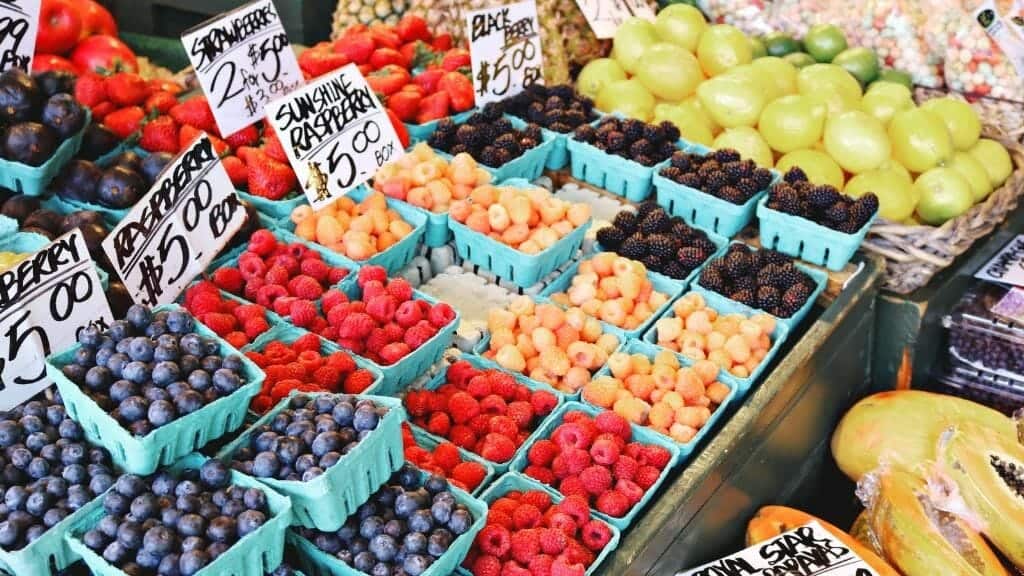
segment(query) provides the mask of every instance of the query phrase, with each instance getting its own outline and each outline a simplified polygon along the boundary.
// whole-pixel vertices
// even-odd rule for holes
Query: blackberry
[[[798,269],[792,264],[789,264],[781,266],[775,286],[783,290],[787,290],[791,288],[802,284],[804,273]]]
[[[801,206],[800,199],[795,190],[788,185],[782,184],[776,186],[771,190],[768,204],[771,209],[794,215],[800,214]]]
[[[649,214],[657,210],[663,210],[663,208],[656,202],[652,200],[647,200],[638,205],[637,210],[637,215],[640,220],[644,218]]]
[[[831,226],[831,227],[840,232],[847,234],[855,234],[863,227],[864,223],[859,223],[856,219],[851,219],[843,221]]]
[[[720,173],[720,168],[715,163],[705,162],[697,169],[697,173],[702,179],[707,180],[713,175],[721,175],[724,179],[724,174]],[[725,178],[722,183],[728,183]]]
[[[436,135],[443,139],[447,139],[454,135],[457,129],[457,125],[449,118],[443,118],[438,123],[435,129],[434,135]]]
[[[645,124],[639,120],[631,119],[622,120],[622,131],[631,142],[643,138]]]
[[[643,138],[653,142],[661,142],[665,140],[665,134],[664,130],[660,125],[650,124],[645,124],[643,128]]]
[[[626,236],[624,232],[614,226],[607,226],[598,230],[596,234],[597,241],[605,248],[611,250],[615,250],[620,247]]]
[[[663,269],[664,263],[662,259],[652,254],[648,254],[641,259],[641,261],[648,270],[659,272]]]
[[[702,183],[701,178],[695,173],[684,173],[682,177],[677,180],[678,183],[691,188],[697,189],[701,187]]]
[[[515,156],[509,150],[502,148],[497,148],[495,153],[496,155],[496,164],[493,164],[494,167],[499,167],[504,165],[513,160]]]
[[[826,185],[813,187],[807,195],[806,199],[810,206],[819,211],[824,211],[842,200],[842,196],[834,187]]]
[[[639,227],[640,231],[646,234],[655,234],[667,230],[669,222],[666,214],[660,207],[648,213],[640,223]]]
[[[541,128],[538,124],[534,123],[530,123],[521,131],[524,137],[532,139],[536,142],[540,142],[542,139],[542,132]]]
[[[533,122],[537,122],[543,120],[545,115],[545,111],[543,105],[538,102],[533,102],[528,108],[526,112],[526,120]]]
[[[597,132],[601,134],[607,134],[614,131],[619,131],[619,124],[617,119],[613,117],[604,117],[599,123],[596,129]]]
[[[737,205],[744,204],[748,198],[736,187],[729,185],[725,185],[717,190],[717,196],[722,199]]]
[[[579,109],[571,109],[564,114],[563,121],[572,126],[573,127],[586,123],[588,118],[585,112]]]
[[[613,226],[623,231],[623,233],[627,235],[635,232],[638,224],[638,218],[636,213],[627,210],[623,210],[616,214],[616,215],[612,222]]]
[[[495,135],[500,135],[515,130],[511,122],[508,118],[500,117],[491,122],[491,127],[498,133]]]
[[[646,254],[646,246],[641,236],[634,234],[623,241],[617,252],[619,254],[627,258],[635,260],[642,260]]]
[[[687,238],[695,231],[680,218],[677,221],[675,216],[671,221],[669,232],[673,235],[680,238]]]
[[[762,168],[757,168],[754,172],[751,177],[754,181],[758,190],[762,190],[768,187],[771,183],[772,179],[772,175],[769,170]]]
[[[673,166],[669,165],[664,168],[660,171],[660,175],[671,180],[676,181],[680,178],[683,174],[682,170]]]
[[[780,316],[788,318],[798,311],[806,302],[811,292],[802,284],[796,284],[788,289],[783,293],[779,307]]]
[[[807,177],[805,173],[800,167],[794,166],[789,169],[786,173],[783,178],[787,183],[805,182],[807,181]]]
[[[729,298],[742,304],[752,307],[757,307],[757,302],[755,292],[749,288],[745,288],[736,291],[729,295]]]
[[[506,133],[498,137],[495,141],[493,145],[497,147],[508,151],[514,155],[521,152],[519,145],[516,139],[516,136],[510,133]]]
[[[734,149],[724,148],[712,152],[710,156],[714,159],[721,163],[733,162],[737,162],[741,160],[741,155]]]
[[[740,243],[732,243],[727,247],[726,255],[738,252],[744,254],[749,254],[752,252],[751,249],[744,244]]]
[[[748,274],[751,268],[750,255],[737,251],[726,255],[723,262],[727,277],[736,280]]]
[[[777,287],[761,285],[756,292],[756,307],[763,310],[770,310],[776,308],[779,304],[781,300],[781,295]]]
[[[583,124],[574,131],[574,138],[579,141],[587,143],[593,143],[597,138],[597,132],[594,127],[587,124]]]
[[[784,288],[790,285],[785,283],[782,277],[784,270],[784,266],[776,264],[767,264],[758,271],[756,279],[758,285],[764,287]]]
[[[563,117],[563,111],[556,109],[547,109],[544,114],[543,121],[539,122],[541,124],[549,127],[552,125],[561,121]]]
[[[679,262],[675,261],[668,261],[662,268],[661,273],[671,278],[678,280],[682,280],[686,278],[692,270],[688,269]]]
[[[555,95],[551,95],[545,100],[544,105],[546,110],[551,111],[561,111],[565,107],[563,99]]]
[[[755,293],[758,287],[755,277],[749,274],[745,274],[745,275],[735,278],[733,284],[733,288],[736,290],[749,290]]]
[[[564,134],[572,131],[572,128],[569,123],[561,121],[550,124],[548,127],[552,131]]]
[[[837,202],[830,207],[825,211],[824,216],[829,226],[832,227],[846,221],[850,218],[850,211],[844,202]]]
[[[691,242],[691,246],[700,250],[704,254],[706,258],[717,250],[718,248],[703,232],[699,232],[700,236],[695,239]]]
[[[716,269],[708,267],[701,271],[699,283],[702,287],[718,293],[723,294],[726,288],[726,280]]]
[[[740,179],[736,184],[736,188],[742,193],[745,199],[749,199],[758,193],[761,189],[753,178],[745,177]]]
[[[729,162],[723,165],[722,170],[731,183],[738,183],[745,175],[744,169],[742,163],[738,162]]]
[[[663,129],[665,139],[671,142],[677,142],[681,137],[681,133],[678,127],[668,121],[663,121],[658,125]]]
[[[689,271],[690,271],[698,267],[704,262],[707,257],[706,253],[698,248],[690,246],[691,247],[682,247],[677,251],[676,256],[680,265]]]
[[[577,94],[573,86],[569,84],[559,84],[549,88],[549,93],[557,96],[565,100],[574,100],[578,98],[584,98]]]
[[[479,152],[478,159],[482,164],[493,167],[498,167],[501,165],[498,153],[498,149],[492,146],[486,146]]]
[[[609,151],[618,152],[622,150],[627,144],[627,137],[621,132],[611,132],[605,136],[604,140],[607,146]]]
[[[488,103],[479,114],[482,119],[488,122],[493,122],[501,119],[504,112],[500,103]]]
[[[640,155],[630,158],[635,162],[647,167],[653,166],[658,163],[651,156],[645,155]]]
[[[675,257],[677,251],[679,247],[678,241],[664,234],[651,234],[646,240],[648,253],[662,259],[669,259]]]
[[[784,265],[793,263],[793,259],[790,257],[778,251],[770,249],[762,249],[758,251],[758,255],[763,267],[763,265],[771,263]]]
[[[538,141],[534,139],[528,137],[524,137],[519,140],[519,145],[521,150],[524,151],[532,148],[538,146]],[[522,153],[520,151],[520,156]]]
[[[850,212],[851,216],[858,224],[862,226],[870,220],[879,209],[879,202],[877,196],[873,193],[867,193],[852,204]]]
[[[470,149],[463,144],[455,144],[449,148],[448,152],[453,156],[462,153],[469,153]]]
[[[677,151],[673,153],[670,163],[673,167],[677,168],[683,172],[689,172],[693,167],[689,154],[681,151]]]

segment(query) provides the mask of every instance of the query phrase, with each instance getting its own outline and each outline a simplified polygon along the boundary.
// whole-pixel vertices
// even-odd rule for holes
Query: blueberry
[[[265,451],[267,452],[260,452],[253,460],[253,473],[256,477],[263,478],[275,478],[280,470],[282,464],[274,452]]]
[[[266,515],[261,512],[254,510],[248,510],[238,515],[237,528],[239,537],[243,537],[263,526],[267,520]]]
[[[403,492],[398,494],[395,501],[394,508],[397,517],[402,518],[409,518],[414,513],[420,509],[423,504],[415,494],[411,492]]]
[[[63,374],[67,379],[76,384],[80,385],[84,383],[84,379],[86,372],[85,368],[76,364],[68,364],[61,368]]]
[[[166,401],[170,402],[172,398],[171,394],[166,390],[156,386],[146,385],[142,391],[143,395],[151,404],[160,401]]]
[[[352,518],[350,517],[336,533],[343,541],[347,543],[357,536],[358,532],[358,528]]]
[[[227,543],[221,542],[214,542],[207,547],[206,552],[210,556],[211,560],[214,560],[226,551],[231,546]]]
[[[40,449],[39,454],[40,457],[50,463],[59,463],[60,459],[61,448],[54,444],[46,444]]]
[[[232,517],[236,517],[246,510],[246,508],[243,502],[236,500],[231,500],[226,502],[220,507],[219,511],[213,513],[213,516],[222,515]]]
[[[362,520],[359,527],[359,535],[368,540],[383,532],[385,522],[380,516],[371,516]]]
[[[122,373],[122,377],[136,384],[142,384],[150,380],[150,369],[148,363],[141,361],[133,361],[124,366]]]
[[[437,494],[448,489],[448,484],[444,477],[436,475],[430,475],[424,483],[424,487],[432,494]]]
[[[375,564],[371,572],[371,576],[393,576],[393,572],[390,565],[383,562],[379,562]]]
[[[82,539],[83,543],[92,550],[99,552],[106,547],[109,541],[108,537],[97,529],[92,529],[83,534]]]
[[[221,367],[239,374],[243,371],[244,363],[242,357],[236,354],[231,354],[224,357]]]
[[[199,496],[203,491],[202,487],[194,480],[190,479],[184,479],[177,483],[174,494],[177,496],[181,496],[185,495],[192,496]]]
[[[402,565],[402,569],[410,576],[419,576],[425,572],[430,566],[432,562],[430,558],[424,555],[412,554],[407,555]]]
[[[436,501],[432,504],[430,512],[435,521],[440,524],[445,524],[450,520],[453,509],[453,504],[445,500],[439,500],[441,501]]]
[[[20,469],[26,469],[33,458],[33,453],[28,449],[23,447],[19,447],[12,450],[9,458],[11,464]]]
[[[143,548],[136,552],[135,560],[137,564],[148,572],[156,570],[160,563],[162,557]]]
[[[49,475],[50,471],[50,463],[42,457],[35,457],[30,462],[27,471],[32,478],[37,480]]]
[[[335,556],[346,565],[351,566],[354,560],[354,556],[350,550],[346,549],[341,549]]]
[[[241,380],[235,372],[225,368],[220,368],[214,372],[212,381],[215,388],[225,394],[230,394],[239,388],[242,384]]]
[[[95,349],[98,348],[103,337],[103,333],[99,327],[92,325],[90,325],[81,330],[78,337],[78,341],[82,346]]]
[[[376,563],[373,553],[368,551],[364,551],[355,555],[353,562],[353,568],[362,572],[369,573],[373,568]]]
[[[133,435],[137,437],[143,437],[149,434],[153,429],[153,425],[146,420],[140,420],[130,424],[128,428]]]
[[[342,455],[338,452],[328,452],[320,459],[319,463],[319,467],[324,470],[328,469],[335,464],[340,460]]]
[[[178,360],[178,364],[183,375],[184,374],[190,374],[200,368],[200,361],[198,357],[190,354],[182,354]]]
[[[183,311],[176,310],[168,314],[166,322],[168,329],[172,332],[178,334],[185,334],[191,332],[194,328],[194,323],[192,317]]]
[[[124,378],[124,369],[131,361],[130,357],[125,353],[118,352],[111,355],[107,360],[105,364],[106,367],[110,372],[112,378]]]
[[[161,557],[170,552],[177,546],[177,538],[172,530],[165,526],[159,525],[146,531],[143,538],[143,549]]]
[[[415,489],[419,487],[421,481],[419,473],[416,469],[411,466],[405,465],[396,473],[398,482],[404,489]]]
[[[340,426],[336,423],[330,414],[322,414],[317,416],[314,429],[317,434],[325,432],[336,432],[340,430]]]
[[[118,478],[115,487],[117,493],[129,499],[133,499],[147,490],[145,480],[139,476],[134,474],[124,474]]]
[[[179,566],[180,558],[178,554],[172,554],[168,554],[162,558],[157,569],[158,576],[180,576],[180,570]]]
[[[243,497],[243,502],[247,508],[255,510],[263,510],[267,505],[267,500],[264,492],[256,488],[249,488],[245,490]]]
[[[125,422],[132,423],[146,418],[149,406],[148,400],[140,396],[130,396],[121,402],[118,407],[122,418]]]
[[[318,467],[311,467],[301,474],[301,481],[306,482],[311,481],[320,476],[324,474],[324,470]]]
[[[427,533],[432,530],[434,525],[433,518],[430,511],[426,510],[417,510],[408,517],[408,525],[410,530]]]
[[[224,463],[218,460],[212,459],[205,462],[200,469],[200,480],[208,487],[214,489],[222,488],[228,486],[230,481],[230,470]]]
[[[53,497],[44,491],[38,490],[29,495],[25,503],[25,511],[37,517],[42,517],[54,501]]]
[[[54,404],[46,407],[46,418],[50,425],[54,426],[58,426],[67,416],[66,412],[63,406],[58,404]]]
[[[295,461],[294,468],[298,474],[303,474],[310,469],[316,467],[317,459],[311,454],[301,454]]]
[[[182,541],[181,548],[183,553],[195,550],[205,550],[207,543],[202,537],[187,537]]]
[[[62,508],[52,508],[47,510],[43,517],[43,521],[46,528],[51,528],[63,520],[68,516],[68,512]]]
[[[167,507],[162,507],[159,514],[160,523],[167,526],[175,526],[180,519],[184,514],[179,510],[173,506],[174,500],[168,499],[169,501]],[[162,500],[167,497],[161,497]]]
[[[181,554],[179,562],[179,568],[181,576],[192,576],[208,564],[211,560],[209,555],[204,550],[192,550]]]
[[[91,448],[89,452],[89,462],[96,464],[103,464],[105,465],[110,463],[109,455],[104,449],[100,448]]]
[[[333,396],[321,395],[315,398],[312,403],[313,404],[313,408],[317,414],[331,414],[337,402],[337,401]]]
[[[119,525],[118,517],[114,515],[104,515],[97,524],[96,529],[105,535],[108,539],[112,539],[116,538]]]
[[[220,350],[220,345],[217,340],[211,338],[207,339],[203,338],[203,344],[205,356],[210,356],[219,354]]]
[[[65,497],[67,495],[68,485],[64,479],[59,477],[49,477],[46,486],[46,491],[53,496],[58,499]]]
[[[152,339],[144,336],[140,336],[132,339],[129,348],[128,354],[133,361],[148,362],[153,361],[155,349],[155,344]]]
[[[283,434],[292,422],[292,414],[287,410],[286,410],[279,413],[272,418],[270,424],[270,429],[279,434]]]
[[[150,493],[143,493],[133,499],[129,507],[130,513],[133,519],[140,523],[154,516],[157,512],[159,508],[156,495]]]
[[[158,427],[166,425],[176,419],[177,413],[175,406],[169,400],[158,400],[149,405],[147,412],[147,417],[154,427]]]
[[[136,329],[141,330],[146,328],[152,320],[151,314],[148,308],[138,305],[132,305],[128,310],[126,316],[127,322]]]
[[[409,554],[417,554],[424,553],[426,550],[429,543],[425,534],[418,532],[410,532],[405,535],[403,542],[403,547]]]
[[[179,379],[181,375],[178,365],[171,361],[163,361],[157,363],[152,370],[152,382],[158,386],[165,386]]]
[[[222,359],[220,356],[210,355],[202,357],[200,364],[202,369],[212,374],[221,369],[222,363]]]
[[[305,447],[300,439],[294,437],[286,436],[279,439],[276,453],[279,459],[283,464],[290,465],[294,463],[299,456],[304,451]]]
[[[288,436],[294,436],[298,437],[308,430],[314,430],[314,424],[308,421],[293,421],[287,425],[283,433]]]
[[[80,443],[74,443],[63,447],[60,454],[60,462],[66,466],[85,463],[87,456],[87,451],[86,446]]]
[[[447,530],[442,528],[434,531],[429,537],[428,548],[428,553],[436,558],[440,558],[448,549],[451,545],[453,538],[451,533]]]
[[[4,502],[10,510],[22,510],[29,495],[29,493],[23,486],[10,486],[4,495]]]
[[[398,547],[393,537],[387,534],[381,533],[370,539],[369,547],[369,551],[374,554],[379,561],[386,562],[392,561],[397,553]]]
[[[94,494],[101,494],[111,487],[115,482],[114,478],[108,474],[103,474],[101,475],[97,475],[92,477],[89,482],[89,490]]]
[[[319,458],[324,456],[327,453],[337,451],[343,447],[343,440],[341,435],[336,432],[323,432],[316,436],[311,447],[312,453]]]
[[[141,545],[144,532],[140,524],[129,520],[124,520],[120,525],[117,532],[117,540],[129,549],[136,549]]]
[[[24,484],[26,476],[21,470],[9,464],[3,467],[2,478],[3,482],[7,484]]]
[[[115,540],[108,545],[103,551],[102,556],[106,561],[112,564],[117,565],[121,564],[128,555],[129,549],[119,541]]]
[[[455,510],[452,514],[447,524],[448,528],[453,534],[458,535],[468,532],[473,523],[473,519],[470,513],[466,510]]]
[[[80,347],[75,352],[73,361],[74,363],[87,368],[99,364],[96,360],[96,352],[90,348]]]
[[[190,334],[183,335],[179,341],[179,346],[184,353],[200,358],[205,355],[205,348],[201,337],[197,334],[192,333]]]
[[[131,326],[126,320],[115,320],[110,326],[107,331],[108,335],[115,341],[120,341],[131,336],[133,331]]]
[[[84,437],[84,433],[82,427],[75,421],[68,419],[63,421],[62,421],[58,427],[58,432],[61,438],[76,441],[81,441]]]
[[[13,549],[21,537],[21,529],[18,523],[9,520],[0,522],[0,547],[9,550]]]
[[[34,433],[43,431],[45,425],[43,419],[38,416],[25,414],[19,421],[20,426],[26,431],[30,433]]]
[[[67,501],[68,507],[72,510],[77,510],[89,503],[92,499],[92,494],[83,484],[75,484],[69,487],[67,495]]]
[[[201,394],[193,390],[188,390],[177,396],[174,400],[175,407],[180,414],[190,414],[202,408],[205,404],[205,400]]]
[[[199,369],[190,373],[187,380],[188,384],[195,390],[202,391],[208,388],[212,385],[212,379],[209,373],[204,370]]]
[[[236,519],[225,516],[218,516],[210,521],[206,533],[208,538],[215,542],[222,542],[229,543],[233,542],[236,537],[238,529]]]

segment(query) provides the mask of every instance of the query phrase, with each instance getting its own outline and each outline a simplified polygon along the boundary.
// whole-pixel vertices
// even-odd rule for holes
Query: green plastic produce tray
[[[91,120],[91,112],[85,108],[86,119],[81,130],[61,143],[50,158],[40,166],[35,167],[9,160],[0,158],[0,186],[21,194],[32,196],[39,196],[45,193],[48,185],[60,171],[79,151],[85,131]]]
[[[769,196],[765,195],[757,204],[757,212],[761,245],[834,271],[842,270],[860,246],[878,215],[877,211],[856,233],[850,234],[838,231],[805,218],[774,210],[767,206]]]

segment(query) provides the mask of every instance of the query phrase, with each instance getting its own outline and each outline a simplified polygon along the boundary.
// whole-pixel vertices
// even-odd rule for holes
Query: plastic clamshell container
[[[556,142],[552,132],[546,133],[542,129],[542,141],[532,148],[524,151],[523,154],[500,167],[492,167],[480,162],[480,166],[492,173],[494,182],[502,182],[509,179],[520,178],[530,181],[537,179],[543,174],[548,158]],[[517,117],[505,115],[515,129],[520,130],[526,127],[527,123]],[[436,153],[450,161],[453,156],[442,150],[435,149]]]
[[[242,352],[255,351],[263,351],[272,341],[280,341],[290,345],[309,332],[293,325],[282,321],[279,325],[272,325],[271,329],[257,337],[253,342],[242,348]],[[352,357],[358,368],[365,369],[371,372],[374,376],[374,381],[369,387],[359,394],[374,394],[383,382],[383,376],[379,368],[369,361],[354,354],[349,353],[336,344],[318,336],[320,343],[320,353],[325,356],[340,351],[344,352]]]
[[[30,196],[39,196],[45,193],[49,184],[60,171],[78,152],[81,146],[84,134],[91,120],[91,112],[85,107],[85,121],[82,128],[75,134],[62,142],[46,162],[36,167],[5,159],[0,158],[0,187],[8,189],[18,193]]]
[[[458,452],[461,459],[468,462],[474,462],[483,466],[486,472],[484,478],[480,483],[470,494],[474,496],[481,494],[495,477],[496,473],[493,464],[472,452],[456,446]],[[433,451],[437,446],[443,442],[448,442],[430,434],[418,427],[409,425],[417,445],[428,450]]]
[[[388,407],[388,411],[373,431],[350,452],[316,478],[306,482],[253,477],[253,481],[264,484],[289,498],[292,503],[292,523],[324,531],[335,531],[343,525],[345,520],[400,468],[404,460],[400,423],[407,418],[401,401],[391,398],[361,394],[352,397],[372,400],[376,405]],[[233,441],[225,446],[214,457],[228,463],[235,451],[247,446],[260,426],[267,424],[296,398],[312,399],[320,395],[347,396],[343,394],[315,393],[295,393],[282,400]]]
[[[1020,351],[1024,346],[1024,326],[1013,312],[1017,305],[1018,291],[1010,287],[983,281],[971,287],[960,300],[951,313],[942,318],[943,326],[949,331],[948,347],[951,363],[959,364],[975,372],[992,377],[985,379],[999,382],[1018,383],[1014,388],[1024,395],[1024,360]]]
[[[774,210],[767,206],[768,196],[764,195],[757,203],[757,212],[761,245],[835,271],[841,270],[850,260],[861,244],[877,216],[877,213],[854,234],[847,234],[812,221],[808,219]]]
[[[139,437],[124,428],[75,384],[65,377],[60,368],[71,363],[80,344],[46,358],[46,374],[56,383],[69,416],[81,425],[88,440],[108,450],[115,465],[126,472],[142,475],[152,474],[158,467],[170,465],[183,456],[198,450],[208,443],[239,428],[243,424],[248,405],[261,388],[265,375],[255,364],[199,322],[195,321],[195,333],[218,341],[222,355],[237,354],[242,358],[244,384],[232,394],[220,398],[196,411],[155,429],[145,436]],[[153,313],[183,309],[176,305],[163,305],[153,309]]]
[[[681,452],[679,445],[666,436],[644,427],[631,424],[632,441],[644,444],[661,446],[670,452],[671,458],[655,483],[645,491],[643,498],[636,504],[632,506],[627,514],[620,518],[610,516],[591,508],[592,514],[621,531],[625,531],[654,496],[658,489],[680,460]],[[563,404],[545,420],[531,440],[530,444],[540,439],[550,438],[555,429],[562,423],[566,414],[571,411],[580,411],[592,417],[607,410],[592,405],[574,401]],[[510,465],[509,471],[526,475],[524,471],[528,464],[527,454],[530,446],[519,452]],[[709,420],[707,428],[713,423]],[[553,490],[558,490],[549,486]]]
[[[666,302],[661,306],[642,324],[633,330],[629,330],[601,321],[604,331],[615,334],[622,340],[640,338],[651,325],[669,311],[672,304],[683,292],[686,286],[686,281],[679,281],[649,270],[646,275],[651,282],[654,290],[666,294],[667,298]],[[581,263],[577,261],[554,281],[541,291],[541,296],[550,299],[553,294],[565,292],[570,288]]]
[[[431,565],[421,576],[447,576],[454,573],[471,548],[476,536],[486,524],[487,506],[481,501],[455,486],[449,485],[457,503],[464,504],[472,515],[474,520],[468,531],[455,538],[446,552]],[[311,576],[367,576],[366,574],[349,566],[337,558],[319,549],[311,542],[294,531],[288,531],[287,542],[297,550],[298,561],[305,573]],[[426,474],[421,471],[421,477],[426,479]]]
[[[262,576],[271,572],[283,562],[285,536],[292,517],[292,504],[289,499],[237,472],[231,471],[231,483],[238,486],[261,489],[267,496],[267,503],[271,516],[264,525],[239,540],[204,568],[196,572],[195,576]],[[99,497],[81,509],[85,513],[76,519],[65,535],[69,547],[82,558],[93,575],[100,576],[124,576],[124,572],[112,565],[85,545],[79,537],[97,524],[106,513]],[[189,469],[198,469],[207,458],[197,454],[190,454],[173,465],[169,470],[173,474]]]
[[[481,497],[488,505],[510,492],[516,491],[522,492],[534,490],[538,490],[546,493],[551,497],[552,505],[557,505],[565,498],[561,494],[549,487],[521,474],[511,472],[500,477]],[[614,524],[609,524],[612,535],[611,539],[601,551],[597,553],[594,562],[586,569],[585,576],[592,576],[604,561],[618,547],[621,536],[620,530]],[[470,572],[460,566],[457,572],[458,576],[472,576]],[[598,519],[603,521],[603,517]]]
[[[434,120],[421,124],[404,123],[409,135],[411,145],[428,140],[432,134],[436,131],[438,125],[441,120]],[[474,108],[449,117],[453,122],[458,124],[462,122],[478,110]]]
[[[682,217],[687,223],[726,237],[734,236],[753,220],[759,201],[767,195],[768,189],[760,191],[743,204],[738,205],[694,188],[680,184],[661,175],[660,170],[669,165],[670,159],[656,165],[652,181],[656,192],[656,201],[672,216]],[[697,144],[689,144],[683,151],[704,155],[712,150]],[[782,177],[772,170],[773,178],[769,188]]]
[[[1000,411],[1011,417],[1024,402],[1024,381],[1004,375],[1000,375],[978,370],[963,364],[953,362],[947,372],[937,377],[938,385],[936,390],[980,403]]]
[[[788,337],[790,330],[785,323],[776,321],[774,330],[770,336],[772,344],[765,356],[754,371],[746,378],[740,378],[724,370],[720,373],[722,382],[736,388],[741,398],[746,395],[779,351]],[[738,313],[750,317],[750,308],[726,298],[722,298],[713,304],[708,300],[708,305],[715,309],[720,316],[729,314]],[[643,342],[661,348],[657,340],[657,327],[653,323],[643,336]],[[674,318],[676,313],[670,309],[661,318]],[[689,359],[684,355],[677,353],[681,357],[687,359],[688,365],[692,365],[693,361]],[[706,294],[702,293],[703,297],[707,298]]]
[[[463,355],[460,359],[465,360],[478,369],[483,370],[495,369],[513,375],[517,383],[522,385],[533,391],[543,390],[554,394],[558,403],[552,413],[563,403],[563,395],[545,384],[537,382],[518,374],[513,373],[483,359],[472,355]],[[446,365],[443,370],[423,387],[427,390],[435,390],[441,387],[446,381],[448,368]],[[507,471],[511,463],[515,460],[515,456],[508,461],[503,463],[492,462],[477,455],[482,460],[490,465],[498,475],[502,474]],[[550,415],[545,418],[516,451],[516,455],[525,451],[537,435],[542,427],[544,422]],[[409,424],[413,430],[438,442],[448,441],[420,428],[414,424]]]

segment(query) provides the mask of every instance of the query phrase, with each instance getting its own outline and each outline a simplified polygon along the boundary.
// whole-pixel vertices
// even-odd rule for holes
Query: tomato
[[[77,73],[77,69],[72,62],[63,57],[51,54],[35,54],[32,61],[31,68],[33,73],[39,73],[52,70],[59,70]]]
[[[96,35],[82,40],[75,48],[71,57],[72,62],[82,71],[98,71],[102,69],[110,71],[116,69],[129,72],[138,72],[138,67],[135,55],[129,47],[118,39],[107,35]]]
[[[116,37],[118,31],[116,22],[112,14],[104,7],[94,0],[78,0],[79,9],[83,22],[83,24],[79,39],[83,39],[90,36],[97,35],[107,35]]]
[[[83,18],[71,0],[43,0],[40,6],[40,20],[36,43],[36,50],[42,53],[63,55],[71,51],[78,39],[83,26]]]

